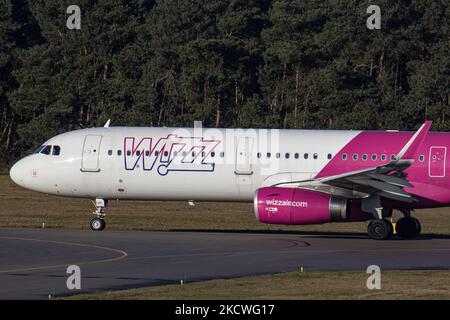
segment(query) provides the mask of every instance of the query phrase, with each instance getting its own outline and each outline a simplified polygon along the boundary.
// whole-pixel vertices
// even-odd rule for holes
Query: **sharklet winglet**
[[[397,162],[398,160],[407,159],[413,159],[415,153],[424,140],[431,126],[432,122],[433,121],[425,121],[425,122],[417,131],[413,136],[405,145],[401,150],[397,156]]]

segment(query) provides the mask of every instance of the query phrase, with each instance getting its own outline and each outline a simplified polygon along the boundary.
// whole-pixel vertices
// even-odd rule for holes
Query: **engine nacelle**
[[[330,195],[325,193],[314,191],[296,188],[265,187],[257,190],[255,195],[254,202],[255,215],[260,222],[271,224],[300,225],[325,223],[335,221],[363,221],[371,219],[371,215],[363,212],[359,209],[360,205],[345,198]]]

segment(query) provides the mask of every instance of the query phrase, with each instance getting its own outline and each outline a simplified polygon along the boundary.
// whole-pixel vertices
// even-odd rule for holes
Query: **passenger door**
[[[81,171],[86,172],[100,172],[99,159],[100,148],[102,137],[101,135],[86,135],[83,146],[82,155],[81,167]]]

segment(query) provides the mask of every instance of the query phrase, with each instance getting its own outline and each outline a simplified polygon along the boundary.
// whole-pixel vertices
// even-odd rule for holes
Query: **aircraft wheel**
[[[369,223],[368,228],[368,233],[369,237],[375,240],[386,240],[390,238],[392,236],[393,232],[393,227],[392,223],[388,220],[387,219],[383,219],[381,220],[373,220]]]
[[[421,232],[421,224],[419,220],[413,217],[412,218],[416,223],[418,227],[418,232],[417,236],[419,236]]]
[[[416,218],[410,217],[404,217],[400,219],[399,219],[397,223],[396,224],[396,232],[400,237],[408,239],[413,239],[417,237],[420,233],[421,231],[421,227],[420,222]]]
[[[90,226],[91,230],[97,231],[101,231],[105,229],[106,224],[104,220],[104,219],[97,218],[93,218],[90,222]]]

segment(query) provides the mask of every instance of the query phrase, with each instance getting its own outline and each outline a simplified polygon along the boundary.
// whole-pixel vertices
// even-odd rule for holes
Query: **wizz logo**
[[[215,164],[211,162],[207,162],[207,158],[209,157],[220,141],[216,140],[208,140],[201,137],[179,137],[175,134],[169,134],[167,137],[156,139],[149,137],[142,138],[138,141],[135,137],[124,137],[124,161],[126,170],[134,170],[141,166],[144,171],[151,171],[156,168],[157,173],[163,176],[167,175],[171,171],[187,171],[210,172],[214,171]]]

